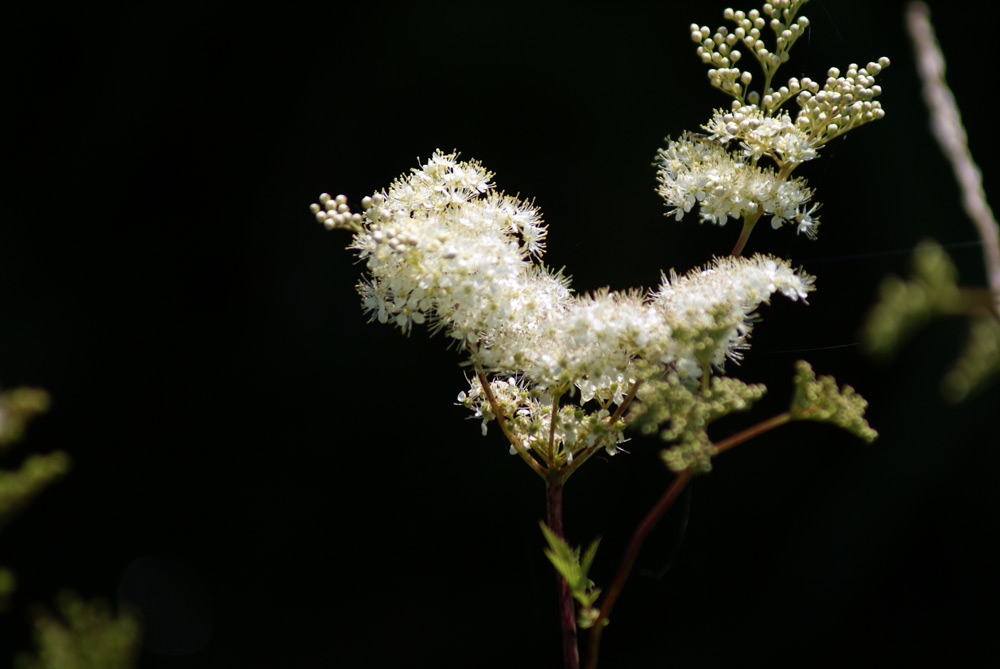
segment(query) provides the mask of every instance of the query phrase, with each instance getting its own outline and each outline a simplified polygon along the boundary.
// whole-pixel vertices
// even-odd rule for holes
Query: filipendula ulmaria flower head
[[[545,232],[539,212],[529,204],[495,191],[491,174],[475,161],[459,161],[456,153],[438,153],[384,190],[362,200],[362,213],[352,212],[344,196],[322,195],[310,209],[324,226],[353,231],[351,246],[365,263],[365,275],[358,285],[363,307],[373,320],[392,324],[406,332],[425,324],[450,335],[478,369],[492,375],[490,401],[478,372],[458,400],[486,424],[495,418],[495,401],[511,433],[525,450],[543,450],[547,462],[571,462],[576,453],[601,445],[611,454],[619,450],[624,424],[609,419],[641,377],[635,368],[638,361],[670,366],[680,378],[697,379],[729,359],[738,359],[748,337],[758,307],[778,291],[796,301],[812,290],[813,278],[770,256],[718,259],[679,278],[673,271],[656,292],[600,290],[587,295],[573,295],[567,278],[542,266]],[[576,393],[578,404],[559,404]]]
[[[543,254],[545,231],[538,211],[528,203],[494,191],[490,174],[476,161],[459,161],[457,154],[436,153],[424,165],[396,181],[386,190],[363,200],[364,214],[352,214],[344,201],[323,196],[313,209],[318,219],[329,227],[346,227],[356,232],[351,245],[366,264],[367,275],[358,286],[364,307],[374,321],[391,322],[405,332],[428,321],[436,329],[444,330],[464,346],[475,344],[483,333],[494,331],[516,312],[569,298],[562,281],[527,261],[529,257],[539,258]]]
[[[856,127],[885,116],[876,98],[882,91],[873,78],[890,64],[884,57],[863,67],[851,63],[844,72],[831,67],[823,84],[807,78],[792,78],[776,88],[771,84],[779,67],[789,59],[789,50],[809,25],[807,17],[796,15],[806,0],[778,0],[748,12],[726,9],[723,17],[734,25],[714,30],[693,23],[690,28],[699,58],[710,67],[708,74],[711,84],[733,98],[730,110],[718,109],[703,127],[707,135],[686,135],[669,143],[658,155],[660,185],[657,191],[671,208],[668,214],[680,219],[697,204],[701,221],[724,225],[730,217],[754,222],[766,213],[774,229],[793,222],[798,232],[814,238],[819,221],[815,214],[819,204],[810,204],[813,193],[804,180],[789,177],[799,164],[816,158],[822,145]],[[752,90],[753,74],[736,66],[746,51],[757,61],[764,79],[760,90]],[[794,99],[799,111],[794,115],[783,106]],[[770,164],[758,164],[766,157]]]
[[[755,311],[761,304],[768,303],[773,293],[780,293],[792,300],[803,300],[814,288],[814,277],[792,268],[789,262],[770,256],[757,254],[749,258],[735,257],[718,258],[708,265],[679,277],[673,273],[663,276],[660,287],[652,296],[652,302],[672,329],[668,358],[682,377],[698,377],[712,366],[721,369],[726,359],[740,361],[755,318]]]

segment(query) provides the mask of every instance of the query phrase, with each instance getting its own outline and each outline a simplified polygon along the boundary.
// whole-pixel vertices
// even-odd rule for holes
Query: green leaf
[[[539,524],[550,547],[544,551],[553,565],[572,588],[580,581],[582,574],[579,562],[579,549],[573,550],[565,540],[557,536],[545,523],[541,522]]]
[[[600,538],[592,542],[581,557],[579,548],[573,548],[562,538],[556,535],[544,522],[539,522],[540,527],[549,546],[544,552],[557,571],[565,580],[573,597],[580,605],[578,620],[581,629],[592,627],[600,612],[594,607],[601,591],[586,575],[595,558]]]
[[[595,557],[601,539],[597,537],[590,545],[584,553],[581,563],[582,572],[585,576],[589,571],[590,567]]]

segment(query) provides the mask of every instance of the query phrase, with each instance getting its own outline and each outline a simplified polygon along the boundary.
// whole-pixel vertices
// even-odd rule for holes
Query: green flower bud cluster
[[[746,410],[766,393],[766,387],[761,384],[747,384],[732,377],[714,377],[708,390],[701,392],[682,382],[676,374],[671,373],[665,380],[653,380],[646,383],[637,395],[638,400],[632,406],[632,421],[644,434],[651,434],[659,430],[662,440],[679,443],[662,452],[663,459],[671,470],[679,472],[689,468],[697,472],[711,471],[711,458],[717,452],[707,435],[707,428],[712,422],[732,412]],[[670,423],[665,429],[660,429],[664,423]]]
[[[793,420],[809,420],[832,423],[870,443],[874,441],[878,435],[870,426],[863,415],[869,403],[850,386],[845,385],[838,389],[836,381],[833,376],[822,376],[817,378],[809,363],[800,360],[796,364],[796,373],[792,400],[789,412]]]
[[[982,301],[982,291],[957,286],[957,269],[948,255],[936,241],[928,239],[917,245],[912,257],[912,273],[908,279],[890,275],[883,279],[879,289],[879,300],[870,311],[861,332],[862,343],[870,355],[887,359],[915,332],[936,317],[944,315],[971,315],[967,345],[942,381],[941,392],[946,401],[958,403],[985,386],[993,377],[1000,375],[1000,321]]]

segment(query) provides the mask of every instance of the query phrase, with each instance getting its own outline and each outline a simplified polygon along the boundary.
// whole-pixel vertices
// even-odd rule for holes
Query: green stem
[[[558,591],[560,621],[562,633],[564,664],[565,669],[579,669],[579,653],[574,603],[569,585],[560,573],[556,570],[557,587]],[[553,533],[565,541],[562,514],[563,479],[558,476],[550,476],[546,481],[546,524]]]
[[[730,255],[733,256],[740,256],[755,225],[764,213],[763,206],[757,202],[757,209],[755,213],[749,215],[743,214],[743,227],[740,235]],[[788,162],[783,164],[779,164],[779,170],[777,174],[777,180],[782,181],[786,180],[797,166],[798,163]]]
[[[733,256],[740,256],[753,229],[756,223],[759,219],[763,208],[759,205],[756,213],[749,215],[744,215],[743,220],[744,221],[741,233],[730,255]]]
[[[703,395],[709,392],[711,385],[711,367],[710,363],[703,363],[702,368],[702,373],[700,386],[701,394]]]

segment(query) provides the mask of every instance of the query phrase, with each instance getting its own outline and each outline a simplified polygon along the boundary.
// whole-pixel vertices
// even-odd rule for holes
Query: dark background
[[[66,449],[74,470],[2,532],[0,559],[20,576],[13,608],[0,619],[0,658],[28,645],[27,611],[67,586],[84,595],[148,603],[142,667],[559,666],[553,575],[541,551],[542,486],[492,430],[487,439],[453,402],[465,385],[459,357],[443,340],[364,323],[354,288],[360,269],[344,247],[349,235],[324,231],[306,209],[321,191],[346,192],[355,204],[441,147],[483,161],[501,189],[536,199],[550,227],[547,263],[568,268],[577,290],[656,285],[661,268],[684,270],[729,250],[739,230],[664,219],[651,162],[664,137],[695,128],[728,99],[710,88],[687,34],[690,22],[720,26],[723,4],[664,2],[652,7],[429,5],[292,8],[202,3],[139,4],[123,12],[86,7],[14,14],[5,22],[8,176],[0,225],[0,381],[48,388],[55,404],[3,464],[12,468],[27,453]],[[989,614],[997,597],[998,451],[991,416],[1000,404],[998,387],[958,407],[942,404],[936,387],[966,336],[961,320],[936,322],[884,367],[861,356],[855,335],[883,274],[906,271],[909,248],[926,235],[950,245],[977,240],[948,169],[929,132],[898,2],[813,1],[805,9],[813,24],[782,74],[822,78],[827,68],[889,55],[894,65],[881,76],[887,119],[853,132],[802,169],[824,206],[818,242],[764,226],[748,247],[792,258],[818,277],[808,308],[778,299],[764,313],[739,376],[771,387],[757,412],[721,421],[711,433],[719,438],[784,408],[796,358],[855,386],[871,402],[870,421],[883,435],[872,447],[823,425],[791,425],[724,455],[652,534],[604,637],[603,666],[832,666],[958,660],[997,649]],[[587,465],[566,489],[567,532],[573,544],[604,536],[592,576],[607,585],[630,532],[671,479],[658,459],[659,441],[636,438],[628,454]],[[988,188],[996,191],[992,110],[982,103],[983,81],[966,36],[971,16],[932,2],[954,89]],[[983,285],[981,248],[952,247],[964,283]]]

